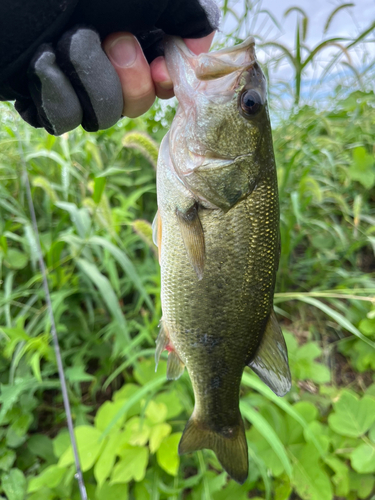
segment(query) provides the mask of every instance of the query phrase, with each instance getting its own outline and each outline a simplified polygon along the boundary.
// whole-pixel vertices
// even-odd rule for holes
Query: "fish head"
[[[256,150],[261,138],[264,126],[268,121],[266,79],[256,59],[253,37],[239,45],[214,52],[195,55],[186,46],[182,39],[175,37],[167,37],[165,44],[165,50],[167,66],[173,82],[175,94],[179,102],[177,118],[172,126],[171,135],[183,136],[185,148],[192,154],[208,158],[232,159]],[[181,143],[181,138],[174,142]]]

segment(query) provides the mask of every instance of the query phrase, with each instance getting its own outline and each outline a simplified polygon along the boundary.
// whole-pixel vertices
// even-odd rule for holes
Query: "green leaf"
[[[5,257],[4,258],[4,262],[6,266],[12,269],[21,269],[25,267],[27,265],[28,261],[28,256],[24,253],[18,250],[13,248],[9,248],[7,253]]]
[[[332,481],[335,486],[336,490],[336,495],[342,497],[346,498],[349,492],[349,469],[347,465],[338,458],[333,456],[328,455],[324,459],[325,463],[336,473],[332,477]]]
[[[116,295],[109,281],[98,269],[95,265],[84,259],[77,259],[77,263],[82,270],[98,289],[103,299],[113,316],[117,321],[121,329],[127,337],[129,336],[125,318],[122,312]],[[129,342],[130,338],[128,338]]]
[[[129,446],[121,451],[121,459],[114,468],[111,478],[111,484],[122,483],[127,483],[131,480],[140,481],[144,478],[146,471],[149,456],[147,448],[143,447],[133,447]]]
[[[8,500],[24,500],[26,489],[27,484],[26,479],[23,473],[18,469],[11,469],[10,471],[3,474],[1,480],[1,484],[6,496]]]
[[[374,487],[375,479],[373,474],[359,474],[353,471],[349,471],[350,486],[350,490],[356,492],[360,499],[364,499],[368,498]]]
[[[102,237],[97,236],[93,236],[89,239],[89,243],[101,246],[109,251],[116,260],[123,270],[127,275],[146,302],[152,312],[154,310],[154,306],[135,268],[133,263],[123,250],[121,250],[109,241]]]
[[[261,414],[257,412],[247,403],[243,401],[240,405],[241,413],[246,417],[248,421],[252,423],[258,431],[267,440],[274,451],[279,458],[284,467],[285,472],[286,472],[290,478],[292,474],[292,467],[289,460],[284,447],[282,443],[277,435],[273,429],[267,421]]]
[[[160,423],[162,424],[158,424],[151,428],[149,443],[150,451],[151,453],[155,453],[159,448],[164,438],[165,438],[171,433],[172,429],[172,428],[169,424],[165,423]]]
[[[353,163],[348,172],[351,179],[359,182],[367,189],[371,189],[375,184],[375,168],[374,159],[373,155],[369,154],[364,147],[360,146],[353,149]]]
[[[96,493],[95,500],[128,500],[128,484],[113,484],[105,483]]]
[[[81,365],[77,365],[66,369],[65,372],[66,377],[69,381],[73,383],[76,382],[90,382],[96,379],[95,378],[95,377],[91,375],[86,373],[83,366]]]
[[[81,467],[83,472],[87,471],[94,465],[105,444],[105,441],[101,439],[102,433],[96,428],[89,426],[80,426],[76,427],[75,434],[76,437],[78,450],[81,462]],[[71,446],[69,446],[68,450],[65,451],[58,462],[58,467],[65,467],[74,463],[74,459]]]
[[[331,500],[333,497],[332,487],[329,477],[320,465],[318,452],[312,444],[308,444],[303,446],[301,451],[295,455],[295,461],[293,469],[293,477],[292,482],[298,494],[304,500]]]
[[[51,465],[45,469],[40,475],[30,480],[28,486],[28,493],[32,493],[41,489],[44,487],[55,488],[61,481],[65,473],[66,472],[64,468],[61,468],[56,465]]]
[[[12,450],[10,450],[5,447],[2,449],[0,449],[0,470],[6,471],[10,470],[13,464],[16,459],[16,453]]]
[[[334,413],[331,413],[328,418],[329,426],[336,432],[341,435],[352,437],[358,437],[366,433],[375,421],[375,398],[371,396],[365,396],[361,399],[355,394],[347,390],[343,390],[340,395],[338,400],[334,404]]]
[[[112,420],[121,409],[124,403],[123,400],[112,402],[107,400],[98,410],[95,417],[95,427],[101,431],[104,431],[109,424],[110,424]],[[126,418],[126,414],[125,414],[115,423],[114,428],[118,430],[122,427],[124,423]]]
[[[70,438],[68,430],[64,429],[63,430],[59,432],[59,433],[53,441],[53,449],[55,457],[60,458],[67,449],[69,448],[70,444]]]
[[[167,411],[166,420],[169,420],[179,415],[184,409],[180,400],[179,393],[175,390],[171,390],[173,391],[159,393],[153,400],[157,403],[162,403],[166,405]]]
[[[28,440],[27,444],[30,451],[37,456],[49,462],[54,461],[53,441],[47,436],[43,434],[33,434]]]
[[[99,204],[101,200],[105,187],[106,183],[106,177],[102,176],[104,177],[95,177],[94,182],[93,201],[97,204]]]
[[[246,372],[243,373],[242,382],[243,384],[256,390],[278,406],[299,423],[300,423],[303,428],[307,428],[307,422],[286,400],[275,395],[264,383],[259,380],[259,378]],[[311,441],[312,441],[321,455],[324,455],[324,451],[313,433],[309,430],[305,431],[310,434]]]
[[[134,417],[126,423],[124,431],[121,438],[121,443],[125,443],[129,444],[133,446],[144,446],[148,441],[150,434],[151,429],[144,420],[139,417]]]
[[[352,452],[350,456],[353,469],[358,472],[363,474],[375,472],[375,443],[362,443]]]
[[[121,434],[118,432],[112,432],[103,450],[100,454],[94,468],[94,476],[97,482],[99,487],[101,487],[110,474],[114,465],[116,458],[116,453],[119,446],[119,442]]]
[[[183,433],[174,433],[169,436],[163,440],[157,452],[157,461],[161,468],[169,474],[173,476],[177,476],[180,462],[180,458],[178,454],[178,444]]]
[[[158,403],[152,400],[147,404],[147,406],[145,412],[145,414],[147,418],[150,423],[155,424],[161,423],[165,421],[167,416],[167,406],[163,403],[162,402]]]
[[[134,372],[134,377],[139,384],[144,385],[151,381],[155,378],[155,360],[152,358],[143,359],[137,363]],[[158,375],[166,375],[166,366],[167,364],[165,360],[160,360],[158,367]]]
[[[103,433],[103,437],[107,435],[111,430],[118,420],[122,418],[132,406],[139,402],[147,393],[156,389],[160,386],[165,384],[166,380],[165,377],[160,377],[148,382],[145,386],[140,389],[128,399],[124,402],[122,407],[117,413],[112,420]]]

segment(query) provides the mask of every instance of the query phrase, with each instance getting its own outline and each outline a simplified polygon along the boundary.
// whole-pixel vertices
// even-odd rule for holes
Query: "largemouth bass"
[[[166,60],[179,106],[169,132],[162,142],[157,168],[157,186],[158,212],[154,221],[154,241],[158,245],[161,270],[161,294],[163,315],[156,350],[156,364],[163,349],[168,349],[167,378],[176,380],[187,366],[196,398],[194,411],[186,426],[179,445],[180,454],[207,448],[214,451],[223,467],[234,480],[242,484],[248,476],[248,454],[244,426],[239,408],[240,383],[244,368],[249,365],[278,396],[284,395],[290,389],[290,375],[285,341],[273,311],[273,296],[280,249],[278,196],[276,171],[267,101],[265,76],[256,60],[253,37],[232,48],[197,56],[190,52],[180,38],[168,38],[165,47]]]

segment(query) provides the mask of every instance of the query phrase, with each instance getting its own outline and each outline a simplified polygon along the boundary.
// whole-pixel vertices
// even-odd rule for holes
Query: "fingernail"
[[[118,66],[123,68],[131,66],[135,62],[137,55],[137,43],[134,37],[130,36],[123,36],[114,41],[109,48],[109,55],[112,61]]]
[[[161,81],[163,82],[158,82],[158,85],[165,90],[171,90],[173,89],[173,85],[172,81]]]

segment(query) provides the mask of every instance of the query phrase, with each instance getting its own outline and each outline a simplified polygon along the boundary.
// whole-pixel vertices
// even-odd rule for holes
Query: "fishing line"
[[[47,276],[46,266],[44,261],[40,243],[39,234],[28,174],[20,137],[17,130],[18,143],[23,171],[24,182],[26,189],[26,195],[32,223],[32,227],[34,235],[39,264],[43,280],[43,285],[47,307],[49,314],[51,326],[51,332],[61,386],[63,401],[70,438],[75,462],[76,472],[74,477],[77,481],[82,500],[88,500],[85,484],[83,478],[76,440],[75,438],[70,403],[67,388],[66,381],[57,334],[55,322]]]

